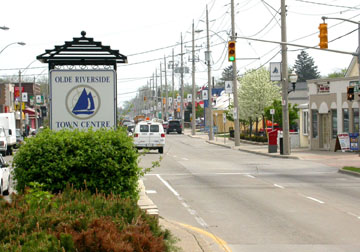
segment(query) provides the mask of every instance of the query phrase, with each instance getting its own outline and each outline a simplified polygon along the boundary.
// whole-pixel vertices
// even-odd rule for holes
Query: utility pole
[[[163,117],[165,121],[166,120],[167,121],[169,116],[168,113],[168,93],[167,76],[167,70],[166,72],[167,67],[166,62],[166,58],[164,54],[164,67],[165,73],[164,71],[165,75],[165,100],[166,98],[165,105],[165,117]]]
[[[195,36],[194,25],[194,21],[193,19],[192,28],[192,119],[191,123],[192,127],[192,135],[195,135],[196,133],[196,115],[195,98],[196,94],[195,87],[196,87],[195,82]]]
[[[22,109],[22,103],[23,105],[22,98],[22,89],[21,76],[21,72],[19,69],[19,87],[20,109],[20,119],[19,124],[20,130],[20,134],[23,135],[23,130],[22,126],[23,124]]]
[[[181,121],[181,126],[183,130],[184,128],[184,99],[183,101],[184,95],[184,86],[183,75],[184,70],[183,61],[183,43],[182,32],[181,35],[181,70],[180,68],[181,78],[181,111],[180,115]]]
[[[159,119],[163,119],[164,115],[163,117],[164,114],[163,103],[163,94],[162,89],[163,91],[162,84],[162,62],[160,62],[160,94],[161,110],[161,118]]]
[[[289,123],[288,100],[288,75],[287,52],[287,46],[284,44],[282,44],[282,100],[282,117],[283,139],[283,155],[290,155],[289,128]],[[285,43],[287,42],[286,23],[286,9],[285,0],[281,0],[281,42]]]
[[[210,119],[209,132],[209,140],[213,140],[214,139],[213,134],[213,124],[212,105],[212,94],[211,75],[211,62],[210,47],[209,28],[208,8],[207,4],[206,7],[206,18],[207,38],[207,57],[208,73],[208,106]]]
[[[157,114],[158,108],[158,95],[157,80],[157,69],[155,69],[155,100],[156,100],[155,104],[156,102],[155,106],[156,110],[155,108],[155,118],[158,118],[158,112]]]
[[[172,102],[171,107],[173,118],[175,114],[174,111],[175,95],[174,84],[175,86],[174,82],[175,84],[174,77],[175,66],[174,59],[174,49],[172,49]]]
[[[237,86],[237,72],[236,59],[232,62],[233,74],[233,89],[234,109],[234,113],[233,111],[234,119],[234,124],[235,128],[234,132],[235,142],[235,146],[239,146],[240,144],[240,135],[239,114],[238,107],[239,101],[238,103]],[[234,4],[234,0],[231,0],[231,21],[232,29],[231,40],[234,41],[236,40],[235,25],[235,15]]]

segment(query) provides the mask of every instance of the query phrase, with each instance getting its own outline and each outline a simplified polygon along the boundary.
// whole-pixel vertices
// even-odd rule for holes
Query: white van
[[[157,122],[151,121],[142,121],[136,124],[134,134],[133,133],[134,144],[136,148],[140,149],[144,148],[149,149],[158,149],[159,153],[163,153],[164,148],[165,144],[165,133],[162,124]]]
[[[6,151],[1,150],[4,156],[7,154],[12,155],[13,150],[16,146],[16,127],[15,114],[13,113],[0,113],[0,127],[4,128],[6,136],[6,138],[7,144],[6,142],[7,147]]]

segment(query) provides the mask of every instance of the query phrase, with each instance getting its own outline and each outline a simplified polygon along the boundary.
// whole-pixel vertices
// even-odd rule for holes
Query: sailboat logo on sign
[[[88,119],[92,117],[97,113],[100,106],[100,99],[99,95],[96,90],[86,85],[81,85],[71,89],[67,95],[66,100],[66,107],[68,112],[74,117],[78,119]]]

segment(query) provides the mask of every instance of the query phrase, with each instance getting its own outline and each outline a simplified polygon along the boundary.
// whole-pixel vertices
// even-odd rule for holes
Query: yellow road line
[[[204,230],[190,225],[177,222],[177,224],[178,224],[186,228],[191,229],[202,234],[207,236],[213,240],[221,247],[227,252],[232,252],[225,241],[211,233]]]

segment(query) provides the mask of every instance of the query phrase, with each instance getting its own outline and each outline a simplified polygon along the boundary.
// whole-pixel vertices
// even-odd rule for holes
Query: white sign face
[[[169,97],[169,103],[173,102],[172,101],[172,97]]]
[[[177,102],[181,102],[181,96],[177,96]]]
[[[275,109],[270,109],[270,114],[273,115],[275,114]]]
[[[42,103],[41,95],[36,95],[36,103],[38,104]]]
[[[208,100],[208,90],[202,90],[202,99],[204,100]]]
[[[116,72],[112,70],[77,71],[79,70],[52,70],[50,73],[50,93],[52,98],[51,105],[50,126],[52,130],[71,129],[81,129],[85,130],[91,127],[94,129],[116,127]]]
[[[225,81],[225,91],[228,95],[229,94],[233,93],[233,88],[232,81]]]
[[[270,77],[271,81],[281,81],[281,74],[282,76],[281,69],[281,62],[271,62],[270,65]]]
[[[227,118],[226,120],[226,115],[227,114],[223,113],[223,122],[225,125]]]
[[[158,102],[158,108],[161,109],[161,102]]]
[[[192,99],[192,94],[188,94],[187,97],[187,101],[189,101],[189,103]]]
[[[28,102],[28,93],[26,92],[22,92],[22,102]]]

